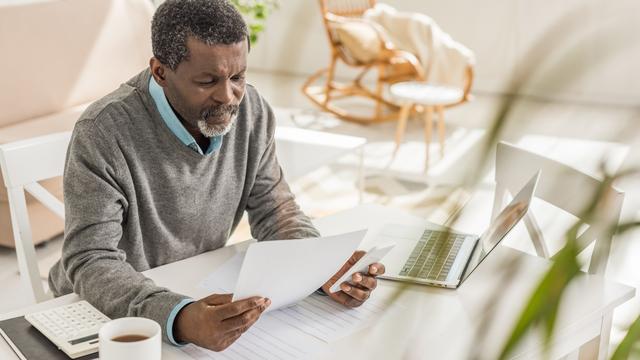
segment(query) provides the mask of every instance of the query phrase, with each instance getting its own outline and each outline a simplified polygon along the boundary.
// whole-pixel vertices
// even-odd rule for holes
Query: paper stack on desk
[[[235,288],[234,300],[255,295],[269,297],[272,301],[271,312],[263,314],[259,320],[229,348],[219,354],[193,345],[180,348],[194,359],[302,359],[318,352],[331,342],[348,335],[361,328],[386,308],[386,300],[377,292],[363,305],[354,309],[347,308],[335,302],[326,296],[311,294],[339,270],[357,248],[366,230],[336,236],[313,239],[274,241],[252,244],[246,252],[237,254],[203,280],[199,285],[210,293],[232,292]]]

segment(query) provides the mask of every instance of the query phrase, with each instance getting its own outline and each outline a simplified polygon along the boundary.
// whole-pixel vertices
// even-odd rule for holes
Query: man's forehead
[[[232,44],[217,44],[209,45],[193,37],[189,37],[187,41],[187,46],[189,53],[188,57],[184,59],[185,65],[196,72],[241,71],[246,67],[247,51],[246,40]]]

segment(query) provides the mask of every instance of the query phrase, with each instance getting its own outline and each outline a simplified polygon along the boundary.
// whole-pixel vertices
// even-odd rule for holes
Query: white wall
[[[401,10],[422,12],[431,16],[456,39],[475,51],[477,60],[475,91],[501,93],[511,91],[512,80],[527,74],[531,76],[519,93],[549,98],[609,103],[637,104],[640,99],[640,78],[637,74],[640,63],[640,24],[640,0],[459,0],[389,0],[385,2]],[[250,55],[250,64],[253,69],[293,74],[309,74],[327,65],[329,56],[327,39],[322,25],[317,0],[281,0],[281,6],[269,19],[267,29]]]
[[[52,0],[0,0],[0,5],[15,5],[29,3],[34,3],[39,2],[50,1]]]
[[[518,89],[519,93],[547,98],[607,103],[636,105],[640,100],[640,21],[640,0],[387,0],[385,2],[401,10],[422,12],[431,16],[456,39],[476,52],[477,62],[474,91],[493,93],[510,92],[513,88],[513,81],[526,76],[528,80]],[[281,6],[268,20],[267,29],[249,55],[252,69],[298,75],[306,75],[327,66],[329,57],[328,45],[316,0],[280,0]],[[0,0],[1,4],[49,0]],[[151,0],[158,4],[163,0]]]

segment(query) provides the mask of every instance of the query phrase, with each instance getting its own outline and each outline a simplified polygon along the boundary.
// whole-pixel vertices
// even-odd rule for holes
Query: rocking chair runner
[[[324,109],[344,120],[362,123],[373,123],[398,119],[401,113],[397,98],[387,98],[384,94],[384,87],[400,82],[411,81],[426,82],[425,72],[416,56],[409,52],[395,49],[393,44],[385,39],[384,31],[372,24],[361,19],[365,11],[375,6],[376,0],[319,0],[324,24],[331,48],[331,60],[328,68],[317,71],[303,85],[302,91],[309,99]],[[372,116],[360,116],[336,105],[336,100],[355,96],[367,98],[375,102],[375,111]],[[350,83],[342,83],[335,81],[335,70],[339,60],[350,67],[361,68],[360,73]],[[462,98],[457,102],[446,104],[442,107],[448,108],[469,101],[471,85],[473,80],[473,68],[470,64],[465,71],[465,84],[461,90],[463,94]],[[372,31],[376,40],[362,43],[348,39],[362,35],[356,32],[344,38],[340,33],[347,28],[352,28],[358,24],[368,30],[370,39]],[[374,92],[362,84],[362,79],[372,68],[378,70]],[[326,77],[326,83],[319,85],[321,76]],[[363,55],[364,50],[367,54]]]
[[[331,60],[328,68],[319,70],[308,79],[303,86],[302,91],[309,99],[324,109],[344,120],[362,123],[373,123],[397,119],[400,107],[383,95],[384,86],[403,81],[414,80],[424,80],[424,72],[416,56],[408,52],[395,49],[391,43],[386,41],[381,33],[377,32],[379,51],[374,51],[374,56],[364,59],[346,46],[344,40],[339,35],[339,29],[341,25],[357,22],[366,10],[375,5],[375,0],[319,0],[324,24],[331,47]],[[375,113],[371,117],[357,115],[335,105],[335,100],[358,95],[375,101]],[[338,60],[351,67],[363,69],[351,83],[340,83],[334,80],[335,71]],[[372,68],[376,68],[378,72],[374,92],[362,84],[362,79]],[[322,85],[314,85],[322,75],[326,75],[326,83]],[[377,31],[372,25],[362,21],[361,23]]]

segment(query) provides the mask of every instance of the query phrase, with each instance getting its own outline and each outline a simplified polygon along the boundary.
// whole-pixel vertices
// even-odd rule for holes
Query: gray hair
[[[187,39],[191,36],[209,45],[223,44],[227,45],[237,43],[248,38],[248,31],[246,23],[237,9],[228,0],[167,0],[159,6],[152,19],[152,46],[153,54],[159,61],[174,71],[182,61],[188,58]]]

